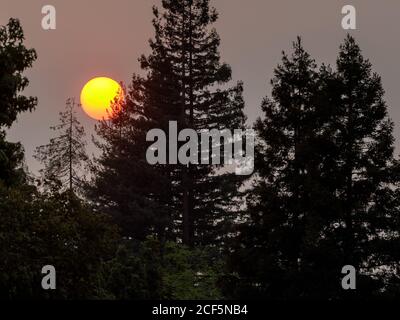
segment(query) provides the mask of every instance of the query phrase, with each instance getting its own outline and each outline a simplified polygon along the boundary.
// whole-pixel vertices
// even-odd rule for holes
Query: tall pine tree
[[[332,299],[350,296],[358,298],[389,293],[398,289],[398,256],[395,249],[399,247],[398,228],[397,166],[393,154],[392,122],[388,118],[380,77],[371,72],[371,64],[362,57],[360,49],[349,36],[341,48],[335,72],[323,65],[318,71],[314,62],[304,50],[299,40],[294,47],[294,53],[290,59],[284,55],[282,64],[276,69],[273,81],[272,99],[266,99],[263,104],[264,119],[258,120],[256,127],[260,140],[257,150],[257,167],[258,178],[249,193],[247,220],[242,227],[232,265],[239,275],[238,295],[251,294],[257,297],[278,298],[327,298]],[[357,291],[344,291],[341,286],[342,268],[346,265],[353,265],[357,271]]]
[[[284,53],[282,62],[275,70],[272,85],[272,98],[266,98],[261,106],[266,117],[258,120],[255,126],[259,139],[256,155],[256,168],[257,178],[247,196],[248,212],[247,220],[241,231],[234,264],[238,266],[239,275],[244,279],[242,290],[247,290],[259,297],[282,297],[301,294],[303,284],[302,271],[305,267],[304,255],[308,242],[306,238],[307,229],[313,218],[308,196],[313,183],[309,178],[315,167],[314,136],[320,124],[316,117],[318,110],[317,106],[319,81],[317,68],[315,62],[304,49],[299,38],[293,45],[294,52],[291,57]]]
[[[83,170],[85,164],[88,160],[85,147],[86,143],[84,139],[85,135],[84,129],[77,118],[76,113],[76,102],[71,98],[66,101],[66,110],[60,113],[60,123],[50,128],[59,134],[50,140],[49,144],[41,146],[36,149],[35,157],[44,164],[45,167],[42,172],[45,183],[53,186],[59,184],[62,189],[67,189],[72,192],[78,192],[82,187],[84,173]]]
[[[384,97],[384,91],[379,75],[373,72],[371,63],[364,58],[359,47],[350,35],[341,46],[337,64],[337,76],[340,84],[339,91],[339,102],[337,106],[334,125],[336,130],[333,138],[337,152],[336,160],[337,166],[335,174],[337,208],[336,227],[333,233],[342,255],[341,263],[355,266],[359,273],[359,286],[358,295],[379,295],[395,289],[399,282],[399,257],[397,253],[400,245],[399,228],[399,202],[398,193],[399,179],[394,152],[393,124],[388,115],[388,110]]]
[[[102,153],[96,160],[93,169],[94,182],[88,186],[88,196],[104,211],[109,213],[121,228],[124,236],[142,240],[149,236],[155,236],[161,240],[168,238],[173,238],[173,219],[174,213],[171,175],[173,171],[162,166],[151,166],[146,159],[146,151],[150,144],[146,140],[146,135],[148,131],[154,128],[168,129],[168,112],[173,113],[175,86],[176,81],[170,80],[170,66],[168,62],[159,60],[158,69],[149,70],[145,78],[135,74],[123,101],[119,101],[110,120],[101,122],[97,127],[97,132],[101,139],[96,142]],[[146,63],[142,61],[143,68],[147,70]]]
[[[175,78],[177,76],[180,101],[180,114],[177,120],[180,128],[190,128],[198,131],[216,129],[222,130],[227,129],[231,130],[243,128],[245,119],[243,112],[242,86],[241,82],[231,89],[225,89],[220,85],[228,83],[231,78],[231,71],[228,65],[220,62],[219,46],[221,40],[212,25],[217,19],[218,15],[215,9],[210,7],[209,0],[186,0],[177,2],[165,0],[162,3],[163,11],[154,10],[155,17],[154,22],[156,33],[156,39],[171,62]],[[188,245],[201,244],[209,244],[217,242],[224,232],[224,227],[228,221],[227,215],[238,187],[237,178],[232,174],[215,175],[216,168],[212,166],[201,166],[191,164],[181,167],[178,179],[181,208],[181,228],[183,242]],[[156,57],[154,54],[147,58],[149,62]]]
[[[149,145],[144,142],[146,132],[152,128],[160,128],[168,132],[168,121],[177,121],[178,129],[191,128],[199,132],[204,129],[243,129],[245,118],[243,112],[242,83],[228,89],[224,88],[231,78],[231,71],[228,65],[220,62],[219,46],[220,40],[215,30],[211,27],[218,17],[215,9],[210,7],[209,0],[185,0],[183,1],[162,1],[162,10],[154,9],[155,38],[151,42],[152,53],[147,57],[141,57],[142,68],[148,72],[144,78],[135,76],[132,83],[132,89],[127,98],[127,113],[131,115],[127,124],[122,128],[133,128],[142,135],[124,142],[131,150],[119,158],[115,152],[103,154],[102,163],[104,174],[109,168],[122,173],[128,157],[135,159],[144,185],[151,183],[166,186],[162,192],[168,191],[169,196],[163,196],[162,206],[168,209],[169,219],[173,221],[169,228],[173,237],[179,238],[187,245],[216,243],[221,241],[228,228],[228,212],[233,206],[233,200],[241,180],[229,173],[216,174],[218,168],[210,165],[166,166],[147,167],[143,147]],[[143,200],[143,188],[138,192],[131,192],[122,197],[115,191],[100,190],[100,194],[106,197],[113,194],[112,198],[122,202],[138,195]],[[122,141],[128,137],[125,133],[121,140],[115,138],[106,139],[109,147],[122,146]],[[130,179],[124,186],[136,191],[135,180]],[[133,207],[123,210],[129,215],[138,215]],[[157,195],[161,196],[160,187],[152,185],[152,189]],[[160,177],[161,181],[152,182],[153,171]],[[120,163],[119,169],[109,162],[112,158]],[[139,144],[141,149],[139,153],[132,152]],[[138,125],[138,118],[146,125]],[[107,177],[101,182],[107,185]],[[142,207],[151,208],[144,203]],[[139,214],[145,220],[145,214]],[[153,198],[153,203],[160,201]]]

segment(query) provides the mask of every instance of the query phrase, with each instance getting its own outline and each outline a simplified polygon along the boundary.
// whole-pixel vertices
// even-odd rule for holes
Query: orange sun
[[[105,77],[96,77],[88,82],[83,88],[81,92],[80,100],[82,105],[83,110],[92,118],[98,120],[108,120],[112,115],[112,110],[111,106],[113,102],[117,97],[122,99],[123,95],[122,89],[120,84],[112,79]]]

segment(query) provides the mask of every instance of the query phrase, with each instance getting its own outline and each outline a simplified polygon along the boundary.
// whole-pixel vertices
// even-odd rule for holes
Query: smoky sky
[[[155,34],[151,22],[153,4],[160,5],[162,0],[70,0],[0,0],[0,25],[4,25],[10,17],[19,18],[24,28],[27,45],[36,49],[39,58],[26,74],[31,82],[24,94],[38,96],[39,102],[36,111],[18,116],[18,122],[8,131],[8,140],[21,141],[25,148],[27,163],[31,171],[36,172],[40,166],[32,157],[35,147],[47,143],[52,133],[48,127],[57,123],[59,112],[63,110],[66,98],[73,97],[79,98],[80,90],[87,81],[96,76],[107,76],[128,85],[133,73],[142,73],[137,60],[142,54],[149,53],[148,40]],[[261,114],[260,107],[261,101],[271,90],[269,83],[274,69],[280,61],[283,50],[290,52],[291,45],[298,35],[302,37],[305,48],[318,62],[334,65],[340,44],[348,33],[341,26],[341,8],[349,3],[357,8],[357,30],[351,31],[363,51],[364,56],[372,62],[374,70],[381,75],[391,118],[395,121],[396,147],[400,146],[400,92],[399,88],[400,70],[400,40],[398,36],[400,27],[400,1],[396,0],[322,0],[215,0],[211,3],[216,7],[220,15],[215,26],[221,38],[221,53],[222,61],[229,63],[233,71],[233,82],[243,80],[245,87],[246,112],[250,124]],[[41,27],[41,7],[49,4],[55,6],[57,15],[57,30],[44,31]],[[90,119],[80,110],[78,115],[87,132],[89,141],[96,121]],[[96,152],[93,146],[89,146],[90,153]]]

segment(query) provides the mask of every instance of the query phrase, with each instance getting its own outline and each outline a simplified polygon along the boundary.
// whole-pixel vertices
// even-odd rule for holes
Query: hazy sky
[[[141,54],[149,52],[148,40],[153,34],[151,5],[160,4],[161,0],[69,0],[0,0],[0,25],[4,25],[10,17],[20,18],[24,29],[28,46],[36,48],[39,58],[27,74],[31,83],[25,94],[37,96],[40,101],[35,112],[22,115],[8,134],[11,141],[21,141],[25,147],[27,162],[31,170],[36,171],[40,166],[31,158],[35,146],[47,143],[51,134],[49,127],[57,122],[59,112],[63,110],[65,100],[69,97],[79,98],[80,90],[87,81],[96,76],[106,76],[129,84],[132,73],[140,71],[137,59]],[[222,40],[222,59],[232,66],[234,80],[243,80],[245,85],[246,112],[251,122],[260,114],[260,104],[263,97],[271,91],[269,83],[274,67],[280,62],[281,51],[290,49],[291,44],[298,34],[303,37],[305,47],[318,62],[334,64],[338,48],[347,33],[341,28],[341,8],[348,3],[357,8],[357,30],[352,32],[363,50],[364,55],[372,61],[374,68],[382,77],[391,116],[396,125],[397,146],[400,146],[400,90],[399,86],[400,72],[400,41],[399,37],[400,23],[400,1],[396,0],[243,0],[213,0],[213,5],[219,10],[220,18],[216,25]],[[57,11],[57,30],[45,31],[41,28],[41,7],[48,4],[54,5]],[[79,118],[90,136],[93,132],[94,122],[80,110]]]

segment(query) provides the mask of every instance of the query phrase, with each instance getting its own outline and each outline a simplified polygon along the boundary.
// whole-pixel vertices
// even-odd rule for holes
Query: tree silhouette
[[[46,183],[52,184],[55,183],[60,183],[62,188],[75,192],[82,188],[83,176],[82,168],[88,159],[85,148],[86,143],[84,140],[85,134],[84,130],[76,116],[76,104],[74,99],[69,98],[66,103],[66,110],[60,113],[59,125],[51,127],[52,130],[57,131],[59,135],[50,139],[50,143],[46,145],[38,147],[36,150],[35,158],[42,162],[45,167],[42,172]]]
[[[127,235],[142,239],[155,234],[159,237],[173,239],[182,238],[181,231],[177,230],[176,222],[181,218],[182,198],[181,193],[181,167],[177,165],[148,165],[146,158],[146,150],[152,144],[146,141],[146,136],[150,129],[158,128],[168,132],[169,121],[179,121],[179,129],[183,128],[180,120],[182,112],[180,88],[179,84],[180,76],[174,71],[173,62],[157,36],[151,43],[152,53],[151,57],[142,56],[139,60],[142,68],[147,73],[145,77],[134,75],[120,112],[115,112],[110,121],[103,121],[97,131],[105,143],[98,145],[103,152],[99,159],[95,172],[94,188],[90,191],[92,199],[104,199],[103,207],[107,209],[116,219]],[[121,187],[114,189],[115,184]]]
[[[317,117],[315,104],[318,90],[318,71],[315,62],[303,48],[300,38],[293,45],[293,56],[283,54],[282,63],[275,69],[272,84],[272,98],[266,98],[261,106],[266,117],[257,121],[255,126],[259,139],[257,147],[256,166],[258,178],[249,192],[247,198],[249,221],[242,227],[238,245],[247,249],[238,249],[238,256],[234,263],[239,266],[240,275],[247,278],[247,284],[251,288],[257,284],[250,292],[255,291],[255,296],[278,297],[301,295],[297,290],[302,290],[301,279],[304,264],[303,257],[305,249],[306,229],[310,222],[311,208],[306,197],[314,181],[309,181],[314,151],[311,141],[319,123]]]
[[[399,229],[399,203],[398,192],[399,178],[396,172],[397,162],[394,156],[393,122],[389,118],[380,76],[372,71],[372,64],[364,58],[359,47],[351,36],[347,37],[341,46],[337,64],[337,74],[340,85],[338,103],[333,124],[336,130],[333,140],[337,154],[335,158],[337,167],[335,174],[336,199],[339,209],[335,220],[340,226],[333,231],[342,255],[341,260],[343,264],[353,265],[360,273],[359,285],[366,295],[385,292],[399,281],[399,257],[397,253],[400,244]]]
[[[235,255],[231,262],[232,268],[240,273],[237,295],[252,295],[259,298],[315,298],[368,297],[385,294],[396,290],[398,263],[398,257],[395,251],[399,245],[398,228],[397,165],[393,155],[392,123],[388,118],[380,77],[371,72],[371,64],[363,58],[353,38],[348,37],[342,46],[337,63],[337,72],[323,65],[318,71],[314,62],[304,50],[299,39],[294,45],[294,53],[290,58],[284,55],[272,81],[272,99],[265,99],[262,106],[265,117],[258,120],[255,126],[260,139],[257,149],[256,169],[258,176],[247,197],[248,211],[247,220],[241,228]],[[340,286],[342,268],[346,265],[352,265],[358,270],[357,291],[347,292]]]
[[[144,77],[134,76],[124,112],[129,114],[130,119],[115,130],[115,135],[109,136],[106,128],[98,133],[110,143],[102,159],[104,178],[109,171],[121,178],[116,179],[112,178],[102,180],[103,192],[96,194],[106,199],[112,199],[119,209],[114,214],[127,217],[132,216],[146,218],[140,213],[142,208],[149,207],[148,201],[157,207],[156,203],[163,204],[164,209],[157,209],[161,216],[166,216],[173,220],[173,224],[168,222],[169,237],[180,238],[186,245],[220,243],[225,236],[234,201],[241,180],[232,173],[215,174],[218,168],[211,165],[177,165],[148,167],[145,162],[145,150],[149,144],[145,142],[146,131],[153,128],[160,128],[168,133],[168,121],[178,122],[178,129],[191,128],[199,132],[204,129],[243,129],[245,118],[243,112],[242,83],[225,90],[225,86],[231,78],[231,71],[228,65],[221,63],[218,49],[220,41],[216,31],[210,28],[217,18],[216,9],[209,7],[209,0],[187,0],[179,2],[171,1],[162,1],[162,11],[154,7],[154,18],[153,22],[156,33],[154,39],[150,42],[152,53],[139,59],[142,67],[148,74]],[[107,186],[124,184],[124,188],[110,190]],[[154,185],[152,176],[160,177],[157,182],[162,189]],[[122,130],[124,134],[118,139],[118,130]],[[132,177],[139,174],[142,182]],[[118,117],[112,121],[117,125]],[[130,168],[130,172],[126,174],[126,168]],[[115,161],[118,156],[118,169]],[[144,193],[149,187],[151,192]],[[118,150],[124,150],[123,156]],[[125,205],[131,203],[131,207]],[[118,147],[117,151],[112,148]]]
[[[32,111],[35,107],[37,102],[36,98],[24,96],[20,94],[29,84],[28,79],[23,76],[23,72],[32,65],[36,58],[36,54],[35,50],[26,48],[24,44],[24,35],[19,20],[11,18],[6,26],[0,26],[0,180],[7,185],[11,185],[20,183],[25,179],[25,175],[22,169],[23,157],[23,150],[21,144],[17,143],[11,143],[6,141],[4,127],[9,128],[16,119],[18,114],[25,111]]]
[[[229,89],[222,88],[222,84],[227,84],[231,78],[231,69],[227,64],[221,63],[219,50],[220,40],[218,34],[212,27],[218,17],[216,10],[210,6],[209,0],[186,0],[178,2],[165,0],[161,2],[164,9],[160,13],[158,9],[154,10],[155,17],[154,22],[157,42],[162,46],[173,65],[173,69],[178,79],[181,107],[179,122],[181,127],[195,129],[196,131],[216,129],[226,129],[230,130],[243,128],[245,120],[243,112],[244,102],[242,96],[242,84],[240,83]],[[226,173],[218,176],[214,175],[216,168],[212,166],[201,166],[191,164],[181,167],[180,180],[180,188],[182,211],[181,217],[182,221],[181,229],[183,242],[188,245],[217,243],[221,241],[229,223],[229,211],[233,206],[233,200],[240,184],[240,180],[232,174]],[[148,59],[151,63],[152,54]]]

